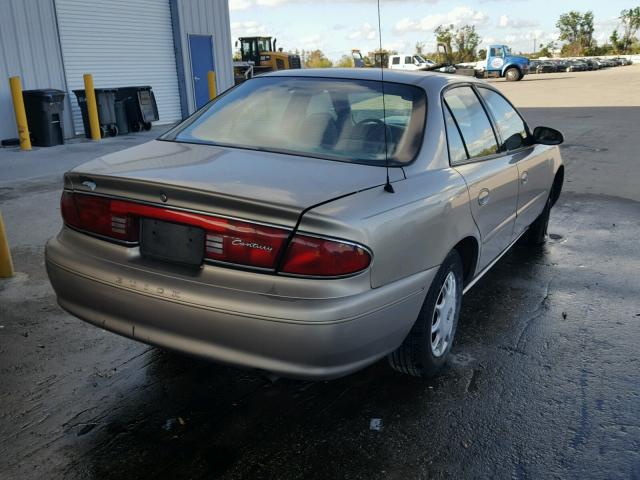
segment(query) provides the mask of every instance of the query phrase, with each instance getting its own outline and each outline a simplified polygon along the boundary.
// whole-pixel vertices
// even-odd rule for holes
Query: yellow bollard
[[[83,75],[87,107],[88,117],[90,128],[90,132],[92,140],[97,141],[101,139],[100,127],[99,122],[95,91],[92,75],[87,73]]]
[[[0,278],[6,278],[10,277],[14,275],[13,263],[12,262],[11,255],[8,243],[6,236],[4,225],[1,213],[0,214]]]
[[[32,150],[28,127],[20,78],[19,76],[14,76],[9,79],[10,83],[10,87],[13,99],[16,122],[20,143],[20,148],[25,151]]]
[[[216,79],[215,72],[209,70],[208,75],[209,100],[213,100],[216,96]]]

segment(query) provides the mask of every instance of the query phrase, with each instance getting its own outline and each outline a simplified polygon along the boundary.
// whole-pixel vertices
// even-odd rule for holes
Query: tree
[[[541,57],[551,57],[553,56],[553,52],[557,49],[557,44],[553,41],[551,41],[546,44],[541,43],[540,45],[540,49],[539,53]]]
[[[424,52],[424,50],[426,46],[425,42],[418,41],[415,45],[415,51],[417,55],[423,56]]]
[[[584,54],[585,50],[589,50],[593,45],[594,19],[592,10],[585,13],[575,11],[571,11],[561,15],[558,20],[556,26],[560,32],[559,39],[567,42],[562,48],[562,53],[565,54],[578,56]]]
[[[438,26],[434,31],[436,36],[437,43],[441,43],[445,45],[450,55],[452,51],[452,44],[454,33],[454,26],[455,25],[451,24],[447,26],[443,25]]]
[[[478,58],[479,60],[483,60],[486,59],[487,54],[487,50],[485,49],[481,49],[479,50],[478,51]]]
[[[317,49],[312,51],[306,52],[303,51],[304,55],[304,61],[305,67],[310,68],[325,68],[332,67],[332,63],[324,54],[321,50]]]
[[[435,29],[436,41],[445,45],[452,58],[456,61],[460,62],[469,61],[474,61],[476,57],[475,51],[481,40],[475,29],[475,26],[465,25],[457,29],[451,24],[447,26],[441,25]],[[456,54],[453,55],[452,43],[456,45]]]
[[[622,10],[619,18],[623,29],[623,34],[619,44],[621,48],[622,53],[627,53],[627,52],[634,41],[636,33],[640,30],[640,6],[634,8]],[[617,31],[613,32],[617,35]]]
[[[464,25],[455,32],[454,41],[456,45],[458,61],[463,62],[470,62],[476,60],[476,49],[479,44],[481,39],[475,29],[475,26],[468,25]]]
[[[349,68],[354,67],[354,62],[352,57],[348,55],[342,55],[342,56],[337,62],[334,66],[341,68]]]

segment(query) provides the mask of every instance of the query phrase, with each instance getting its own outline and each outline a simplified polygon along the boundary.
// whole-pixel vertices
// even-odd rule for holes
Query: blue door
[[[200,108],[209,101],[208,81],[207,76],[209,71],[214,71],[213,40],[212,36],[198,35],[189,35],[192,80],[194,92],[194,97],[196,108]]]

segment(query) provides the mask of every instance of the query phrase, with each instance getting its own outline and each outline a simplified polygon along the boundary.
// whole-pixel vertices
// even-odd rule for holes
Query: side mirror
[[[534,141],[539,144],[550,145],[558,145],[564,143],[564,138],[561,132],[552,128],[548,127],[539,126],[534,129],[533,134]]]

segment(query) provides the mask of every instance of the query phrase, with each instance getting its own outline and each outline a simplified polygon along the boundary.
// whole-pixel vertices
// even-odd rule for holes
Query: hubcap
[[[450,271],[444,281],[437,299],[431,323],[431,349],[434,357],[439,357],[444,354],[452,340],[452,333],[457,307],[457,287],[455,275]]]

